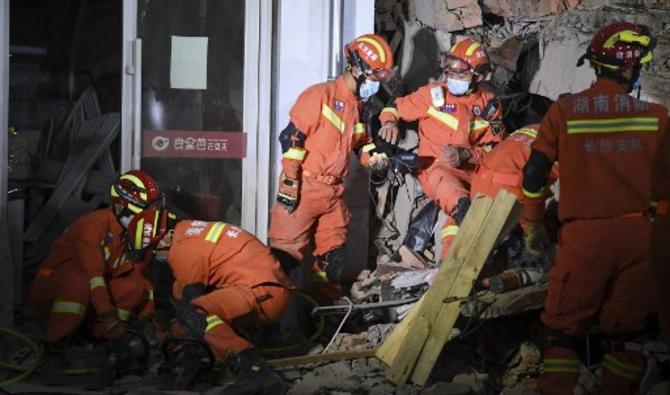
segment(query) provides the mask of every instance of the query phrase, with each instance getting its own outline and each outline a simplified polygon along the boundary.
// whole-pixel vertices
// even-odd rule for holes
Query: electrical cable
[[[32,375],[36,370],[41,362],[41,351],[37,344],[31,339],[25,335],[9,327],[0,326],[0,333],[17,338],[27,345],[35,353],[35,358],[31,365],[27,366],[4,362],[0,362],[0,368],[21,372],[15,376],[0,382],[0,388],[4,388],[22,381],[32,376]]]

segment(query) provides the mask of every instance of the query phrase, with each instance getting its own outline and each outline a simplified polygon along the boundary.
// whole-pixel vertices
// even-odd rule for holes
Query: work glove
[[[472,151],[466,148],[462,148],[446,145],[442,151],[439,159],[441,163],[449,167],[454,168],[460,168],[466,161],[472,157]]]
[[[199,339],[203,337],[207,326],[206,313],[199,311],[197,307],[183,298],[176,300],[172,300],[172,303],[175,309],[175,314],[177,322],[184,328],[189,336]]]
[[[524,234],[524,240],[527,251],[535,257],[540,257],[551,244],[549,237],[542,221],[527,221],[526,228]]]
[[[399,135],[399,130],[397,126],[396,122],[391,121],[387,121],[381,127],[378,132],[379,137],[384,141],[393,145],[397,144]]]
[[[116,311],[117,310],[110,310],[98,315],[95,332],[96,335],[105,339],[116,339],[124,335],[126,331],[126,324],[120,320]]]
[[[384,176],[389,168],[390,162],[386,154],[382,153],[373,152],[370,157],[368,162],[368,166],[375,175],[380,176]]]
[[[290,214],[297,208],[299,201],[300,180],[297,178],[290,178],[284,172],[280,176],[279,189],[276,199],[278,203],[282,205],[286,211]]]

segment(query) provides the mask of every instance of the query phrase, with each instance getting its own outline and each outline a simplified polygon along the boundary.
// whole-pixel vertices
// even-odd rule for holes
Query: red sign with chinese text
[[[240,132],[206,131],[192,131],[170,130],[161,131],[151,130],[143,130],[142,151],[143,157],[186,158],[246,158],[246,133]]]

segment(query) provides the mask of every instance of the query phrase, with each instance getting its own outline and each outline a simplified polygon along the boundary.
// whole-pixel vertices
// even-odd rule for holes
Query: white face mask
[[[447,87],[450,93],[456,96],[460,96],[466,94],[469,89],[470,83],[469,81],[460,80],[456,79],[448,78],[447,81]]]
[[[367,99],[374,95],[378,92],[380,86],[380,82],[368,79],[366,79],[360,87],[359,91],[359,95],[361,99]]]

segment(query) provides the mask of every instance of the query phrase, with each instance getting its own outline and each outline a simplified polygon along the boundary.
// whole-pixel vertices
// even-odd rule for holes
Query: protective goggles
[[[441,67],[446,73],[453,74],[473,73],[474,71],[471,65],[467,62],[448,53],[442,53],[440,63]]]
[[[363,71],[366,77],[375,79],[379,81],[385,82],[390,80],[395,75],[396,69],[383,69],[379,68],[377,69],[367,69]]]

